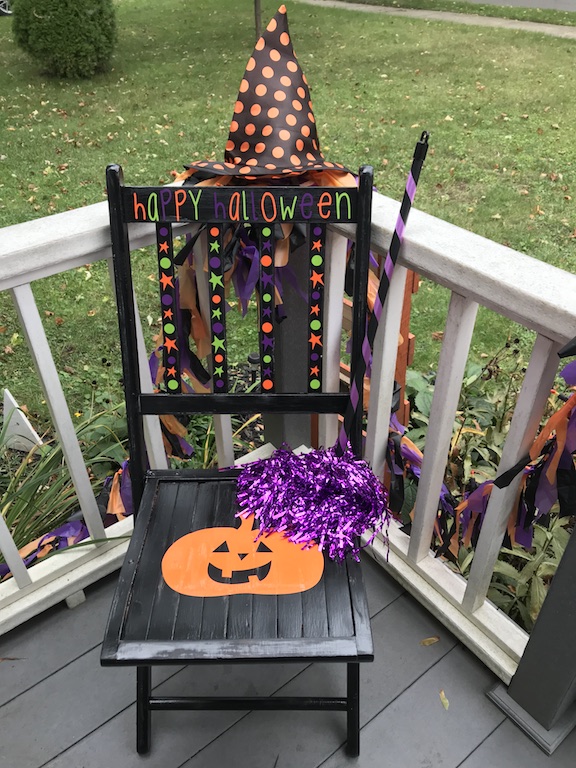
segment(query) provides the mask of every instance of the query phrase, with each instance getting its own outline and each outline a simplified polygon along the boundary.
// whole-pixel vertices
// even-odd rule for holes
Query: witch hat
[[[326,161],[320,149],[308,84],[295,56],[288,29],[286,8],[282,4],[258,41],[248,62],[235,105],[223,162],[195,162],[187,166],[186,177],[195,173],[199,179],[214,176],[238,176],[253,180],[260,176],[292,176],[318,170],[349,172],[343,165]]]

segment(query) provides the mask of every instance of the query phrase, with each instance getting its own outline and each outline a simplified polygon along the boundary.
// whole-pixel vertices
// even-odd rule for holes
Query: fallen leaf
[[[55,323],[57,326],[61,326],[64,322],[63,318],[58,316],[59,317],[55,317]]]
[[[440,638],[437,636],[432,636],[430,637],[424,638],[424,639],[420,641],[420,645],[427,647],[439,642]]]
[[[449,706],[449,701],[446,696],[444,691],[442,688],[439,693],[440,700],[445,710],[448,710]]]
[[[442,341],[444,336],[444,332],[442,331],[437,331],[439,332],[434,332],[431,334],[431,338],[435,341]]]

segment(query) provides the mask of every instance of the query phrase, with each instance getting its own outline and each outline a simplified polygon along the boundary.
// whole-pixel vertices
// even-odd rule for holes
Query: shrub
[[[18,0],[13,7],[13,29],[16,43],[34,59],[39,62],[46,73],[60,77],[89,77],[108,68],[116,39],[115,13],[112,0],[53,0],[49,2],[42,0]]]

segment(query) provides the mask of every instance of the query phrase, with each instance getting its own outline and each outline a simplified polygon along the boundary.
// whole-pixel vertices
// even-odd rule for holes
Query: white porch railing
[[[485,598],[501,543],[516,483],[493,494],[467,582],[430,554],[429,547],[462,380],[478,306],[483,305],[538,333],[503,454],[499,471],[507,469],[525,454],[535,435],[558,364],[556,350],[576,334],[576,277],[413,209],[398,266],[395,271],[375,346],[366,453],[375,471],[380,472],[384,464],[400,318],[407,267],[451,290],[451,294],[411,537],[402,533],[398,525],[391,525],[389,552],[379,540],[371,548],[371,554],[506,682],[510,681],[527,641],[526,634]],[[127,546],[126,540],[106,541],[130,533],[131,521],[127,519],[104,530],[93,496],[60,383],[30,287],[32,281],[110,257],[107,205],[103,203],[3,229],[0,241],[0,290],[11,290],[33,356],[41,373],[56,432],[61,440],[90,534],[98,543],[66,552],[25,570],[8,531],[0,521],[0,548],[15,577],[0,585],[0,634],[61,600],[69,597],[119,566]],[[376,194],[373,211],[373,249],[385,254],[398,210],[397,202]],[[153,462],[160,467],[165,460],[157,439],[158,423],[150,422],[149,429]],[[151,227],[136,245],[153,241]]]

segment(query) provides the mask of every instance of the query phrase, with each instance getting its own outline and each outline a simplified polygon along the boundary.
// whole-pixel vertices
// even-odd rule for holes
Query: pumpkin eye
[[[258,546],[256,551],[260,553],[263,552],[270,553],[272,550],[266,546],[263,542],[260,542]]]
[[[229,548],[226,541],[224,541],[219,547],[214,550],[214,552],[229,552]]]

